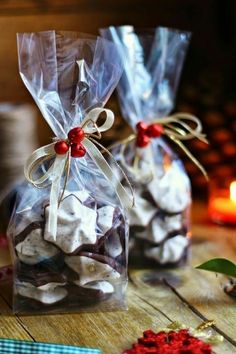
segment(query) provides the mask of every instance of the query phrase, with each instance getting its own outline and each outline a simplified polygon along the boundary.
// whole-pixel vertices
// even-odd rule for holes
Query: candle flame
[[[233,181],[230,185],[230,199],[234,202],[236,202],[236,181]]]

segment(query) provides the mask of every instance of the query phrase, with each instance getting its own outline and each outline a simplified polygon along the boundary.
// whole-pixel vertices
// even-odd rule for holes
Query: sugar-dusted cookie
[[[18,294],[24,297],[30,298],[40,302],[46,305],[50,305],[56,303],[60,301],[66,297],[68,293],[66,289],[62,286],[66,284],[56,283],[48,283],[37,287],[30,283],[24,282],[17,282],[15,286],[16,290],[16,294]]]
[[[177,263],[181,261],[181,259],[184,255],[189,243],[187,236],[177,235],[166,240],[162,245],[155,247],[149,248],[145,250],[145,256],[150,259],[152,259],[156,261],[162,265],[172,263]]]
[[[55,256],[60,253],[59,249],[50,243],[44,240],[43,235],[43,231],[41,227],[37,228],[28,228],[29,233],[25,234],[25,238],[20,242],[16,244],[15,249],[17,253],[18,258],[24,263],[33,265],[39,263]],[[20,240],[20,237],[17,239]]]
[[[48,207],[45,208],[45,224],[44,239],[57,245],[62,251],[68,254],[71,253],[84,244],[92,244],[96,243],[97,238],[96,233],[96,228],[97,212],[94,210],[82,204],[82,203],[75,195],[71,194],[63,199],[58,209],[57,222],[57,233],[55,241],[52,235],[48,231]]]

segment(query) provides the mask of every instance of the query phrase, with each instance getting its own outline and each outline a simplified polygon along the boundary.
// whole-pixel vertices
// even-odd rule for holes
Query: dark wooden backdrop
[[[140,27],[149,27],[161,25],[190,30],[194,33],[191,48],[194,53],[191,62],[201,61],[206,65],[219,59],[216,54],[222,50],[228,52],[224,42],[231,40],[235,29],[230,27],[234,24],[228,20],[235,8],[234,1],[228,0],[221,6],[222,1],[210,0],[201,1],[197,0],[23,0],[0,0],[0,101],[30,100],[29,95],[21,82],[18,74],[16,44],[16,32],[31,32],[51,29],[74,30],[96,34],[99,27],[111,25],[130,24]],[[190,57],[188,56],[186,64],[190,63]]]
[[[221,116],[220,126],[222,127],[229,122],[228,129],[236,133],[232,120],[236,120],[235,57],[236,59],[236,0],[230,0],[224,1],[218,0],[87,0],[0,0],[0,102],[8,101],[13,102],[34,102],[22,83],[18,73],[16,42],[16,32],[32,32],[52,29],[63,30],[73,30],[95,34],[98,33],[98,28],[110,25],[132,24],[138,27],[151,27],[160,25],[189,30],[193,32],[190,48],[186,60],[177,102],[176,109],[188,110],[200,115],[207,128],[210,120],[216,119],[215,112],[220,112]],[[213,149],[208,152],[210,157],[204,152],[200,158],[208,160],[202,161],[214,170],[224,159],[224,155],[219,155],[218,150],[224,153],[224,147],[218,139],[213,145]],[[51,134],[43,120],[39,117],[38,121],[40,144],[47,143]],[[235,158],[236,150],[232,137],[230,149],[226,150],[231,153],[226,160],[228,165],[236,166]],[[196,184],[201,185],[202,180],[197,170],[193,171],[190,163],[189,171],[191,175],[201,179]],[[217,135],[211,133],[211,128],[209,124],[210,138]],[[109,102],[116,108],[115,99]],[[196,145],[196,153],[201,150]]]

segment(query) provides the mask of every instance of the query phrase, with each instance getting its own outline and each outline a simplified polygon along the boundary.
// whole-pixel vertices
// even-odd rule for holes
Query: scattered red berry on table
[[[176,331],[154,333],[152,330],[148,330],[143,333],[143,337],[138,339],[138,343],[133,344],[132,349],[125,350],[122,354],[213,354],[213,351],[210,345],[205,343],[199,339],[191,335],[187,329],[182,329],[184,330]]]

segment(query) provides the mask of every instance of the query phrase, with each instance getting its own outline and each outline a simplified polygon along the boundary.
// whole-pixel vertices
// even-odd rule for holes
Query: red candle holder
[[[210,181],[209,197],[208,208],[208,213],[211,220],[216,223],[226,225],[232,225],[232,226],[236,225],[236,179],[233,181]]]

